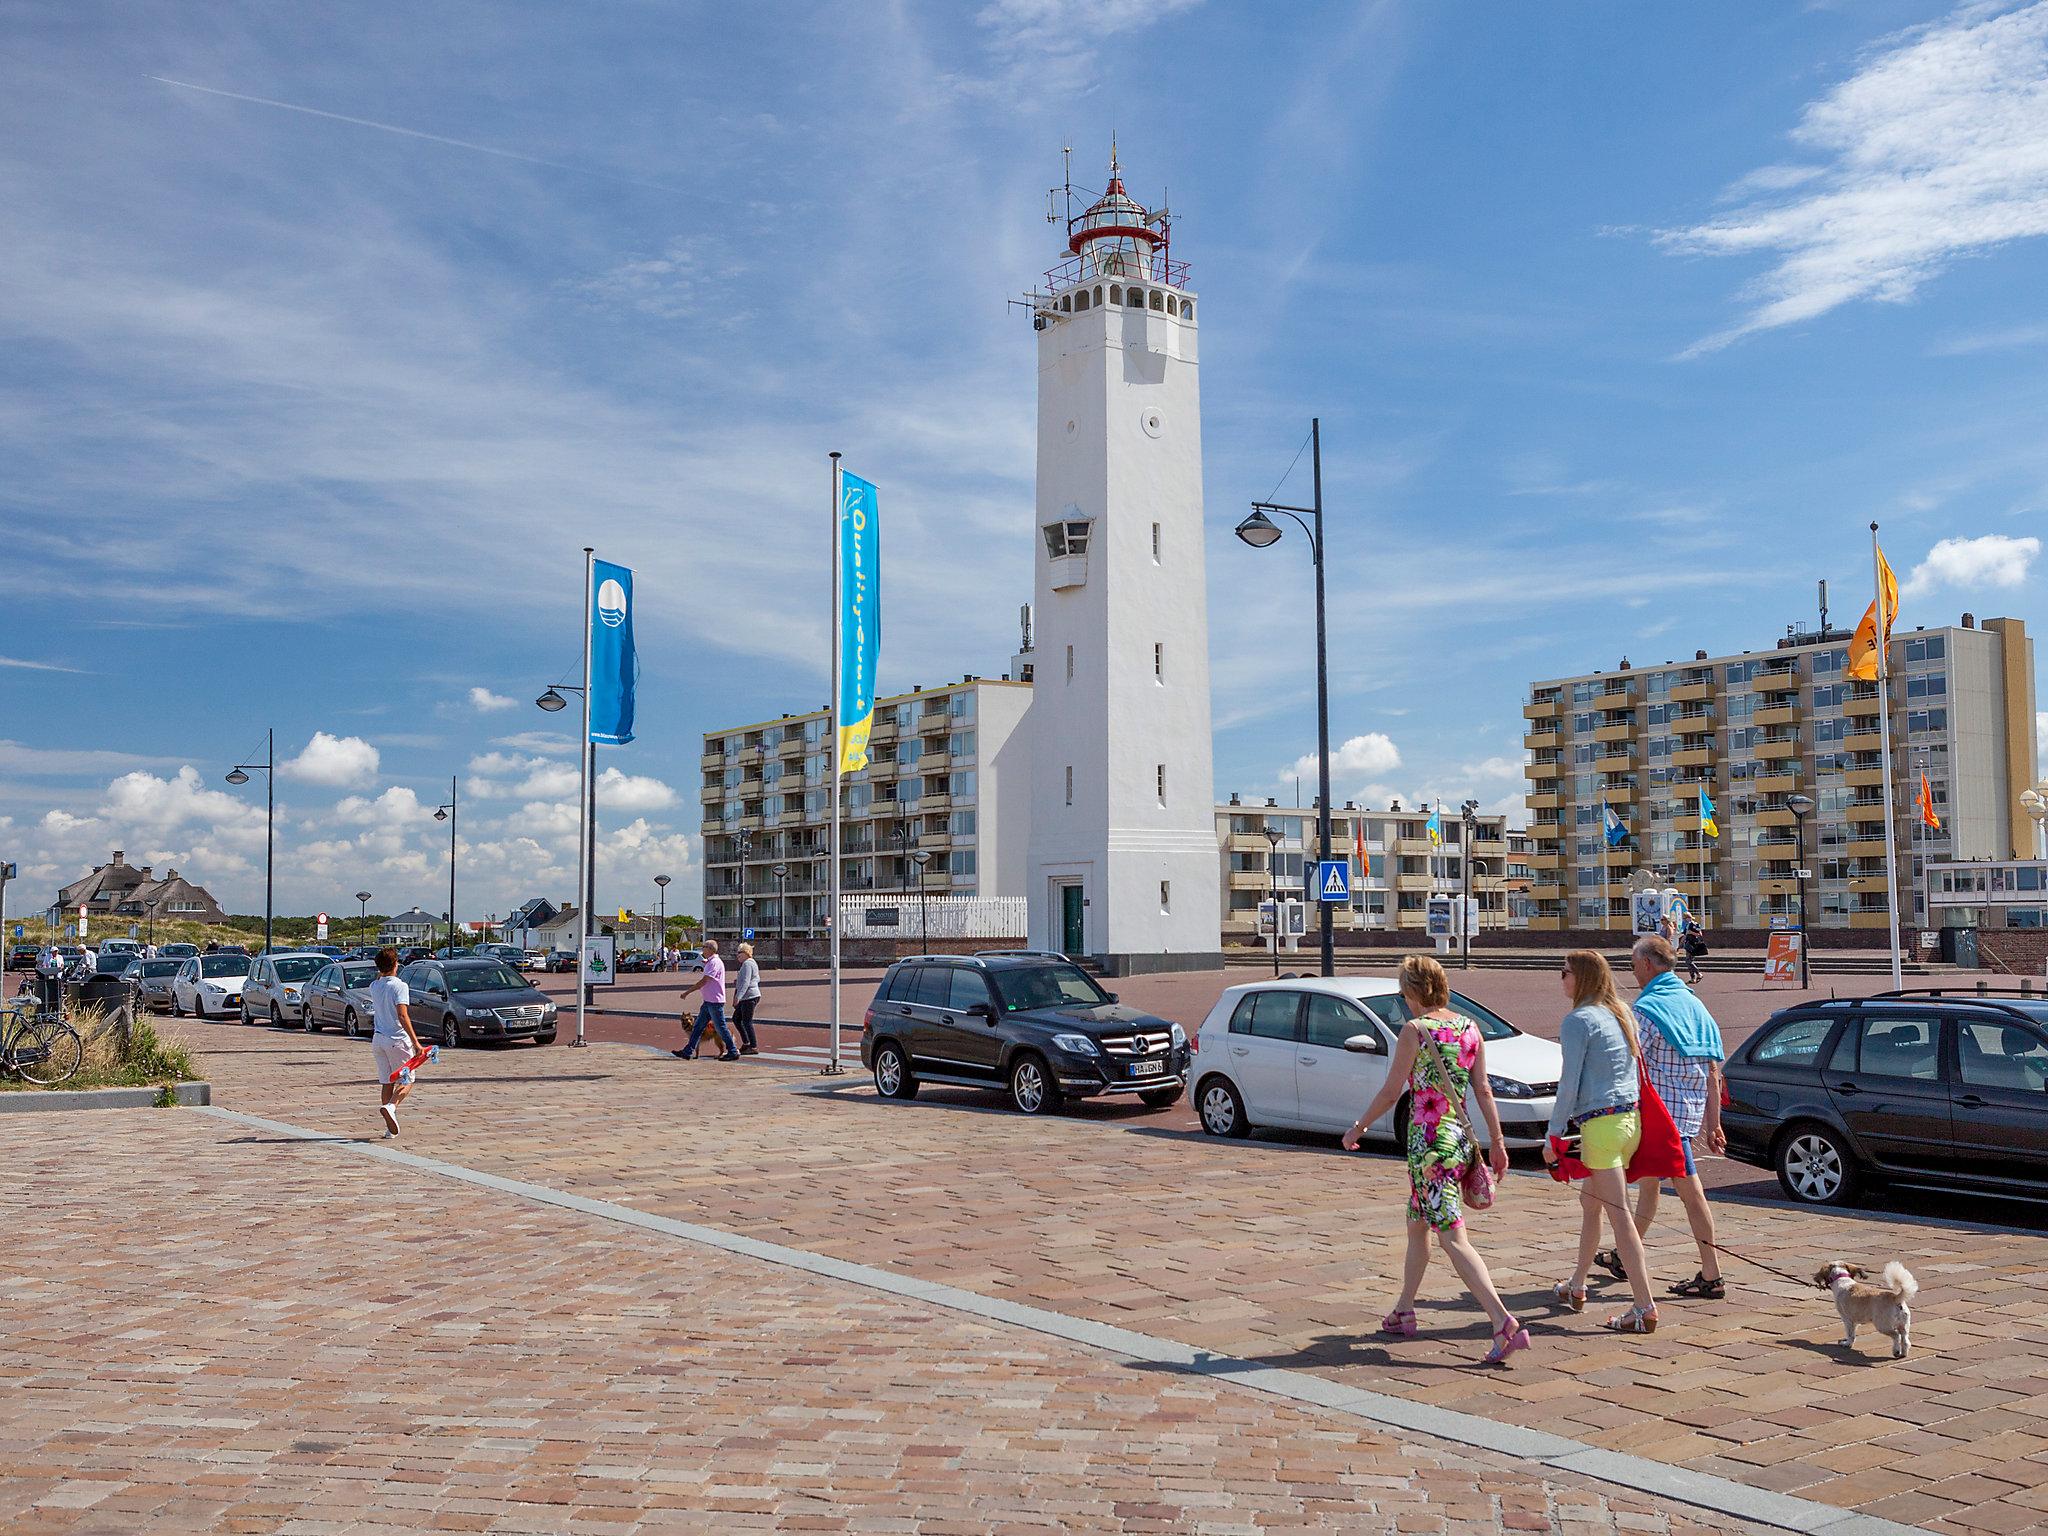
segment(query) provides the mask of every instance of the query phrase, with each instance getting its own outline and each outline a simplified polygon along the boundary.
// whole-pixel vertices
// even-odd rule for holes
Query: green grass
[[[64,1083],[52,1086],[62,1090],[109,1087],[161,1087],[158,1103],[175,1102],[173,1085],[198,1079],[187,1043],[146,1015],[135,1019],[124,1046],[114,1031],[93,1035],[105,1021],[97,1010],[81,1010],[68,1020],[86,1044],[80,1070]],[[37,1091],[42,1087],[10,1074],[0,1075],[0,1091]]]

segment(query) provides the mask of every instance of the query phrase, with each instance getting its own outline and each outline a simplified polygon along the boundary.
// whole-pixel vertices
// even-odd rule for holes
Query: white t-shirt
[[[395,976],[387,977],[379,976],[372,982],[370,990],[374,1021],[374,1036],[404,1040],[408,1038],[398,1016],[398,1007],[409,1004],[409,986]]]

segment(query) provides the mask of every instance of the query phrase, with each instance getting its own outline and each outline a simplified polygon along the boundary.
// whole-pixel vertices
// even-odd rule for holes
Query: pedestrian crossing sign
[[[1319,901],[1345,903],[1349,901],[1350,895],[1348,863],[1341,860],[1318,861],[1317,868],[1317,893]]]

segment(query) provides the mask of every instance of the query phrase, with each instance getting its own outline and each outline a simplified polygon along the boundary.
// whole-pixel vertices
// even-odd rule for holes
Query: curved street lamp
[[[1272,945],[1273,973],[1276,980],[1279,975],[1279,943],[1281,919],[1281,911],[1278,893],[1277,868],[1278,845],[1282,840],[1282,835],[1269,819],[1264,826],[1263,833],[1269,845],[1269,881],[1271,893],[1272,919]]]
[[[450,872],[449,877],[448,940],[449,958],[454,959],[456,914],[456,833],[457,785],[455,777],[451,776],[450,801],[435,808],[434,819],[448,822],[450,838]]]
[[[921,848],[912,851],[909,856],[912,863],[915,867],[920,899],[920,954],[928,954],[928,897],[926,881],[926,867],[930,862],[931,852]]]
[[[1815,800],[1802,792],[1787,796],[1785,804],[1795,817],[1795,851],[1797,862],[1795,869],[1795,882],[1798,892],[1800,968],[1802,990],[1810,987],[1808,915],[1807,908],[1807,868],[1805,846],[1805,824],[1817,805]]]
[[[779,861],[771,866],[771,873],[777,881],[778,898],[777,947],[777,970],[785,969],[786,961],[785,944],[787,924],[786,893],[786,880],[789,870],[787,863]]]
[[[249,769],[257,769],[266,773],[266,876],[264,946],[266,953],[272,948],[274,915],[274,783],[275,761],[274,727],[266,731],[266,752],[264,762],[237,763],[225,777],[228,783],[238,787],[249,782]]]
[[[664,873],[653,877],[659,893],[659,932],[657,946],[657,962],[659,966],[665,958],[667,929],[666,924],[666,890],[672,878]]]
[[[366,918],[366,903],[372,897],[372,893],[366,890],[355,893],[356,898],[359,902],[359,913],[358,944],[359,948],[365,946]]]

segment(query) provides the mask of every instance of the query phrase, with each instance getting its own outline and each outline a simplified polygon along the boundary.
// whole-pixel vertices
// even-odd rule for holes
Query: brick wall
[[[2008,930],[1978,929],[1979,958],[1982,969],[2029,977],[2040,977],[2048,973],[2048,929],[2016,929]]]

